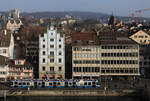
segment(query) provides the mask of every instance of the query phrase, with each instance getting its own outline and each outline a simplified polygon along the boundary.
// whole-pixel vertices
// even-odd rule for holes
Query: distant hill
[[[87,18],[96,18],[108,16],[110,15],[102,13],[87,12],[73,11],[71,12],[40,12],[26,13],[21,13],[22,16],[32,16],[40,18],[43,17],[43,18],[54,17],[65,17],[65,15],[69,15],[76,18],[79,17],[84,18],[82,19]]]
[[[111,15],[103,13],[89,12],[74,11],[67,11],[69,12],[65,11],[67,12],[38,12],[26,13],[22,13],[19,15],[24,16],[32,16],[38,18],[45,18],[56,17],[65,18],[65,15],[69,15],[76,19],[81,19],[81,20],[93,18],[96,19],[100,19],[104,22],[107,22],[109,18]],[[127,21],[131,20],[131,17],[116,16],[117,19],[121,19],[123,21]],[[0,14],[8,15],[8,12],[0,12]],[[144,19],[148,21],[150,21],[150,18],[141,18]],[[137,20],[138,22],[138,18],[134,18]]]

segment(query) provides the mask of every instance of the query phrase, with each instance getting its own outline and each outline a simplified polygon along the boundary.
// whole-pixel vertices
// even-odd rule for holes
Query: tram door
[[[34,82],[34,87],[37,88],[37,82]]]
[[[55,89],[56,87],[56,82],[53,82],[53,85]]]
[[[76,87],[76,82],[73,82],[73,87]]]
[[[44,89],[45,85],[45,82],[42,82],[42,86]]]
[[[65,87],[68,87],[68,82],[65,82]]]
[[[96,87],[96,82],[93,81],[92,83],[92,87]]]
[[[18,87],[18,82],[14,82],[14,87]]]

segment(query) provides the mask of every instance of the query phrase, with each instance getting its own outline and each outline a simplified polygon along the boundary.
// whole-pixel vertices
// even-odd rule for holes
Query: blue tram
[[[12,83],[11,87],[14,88],[98,88],[101,86],[99,85],[98,84],[98,80],[13,80]]]
[[[29,88],[30,87],[31,88],[35,85],[33,84],[34,82],[30,80],[14,80],[13,82],[12,80],[12,84],[11,87],[14,88]]]

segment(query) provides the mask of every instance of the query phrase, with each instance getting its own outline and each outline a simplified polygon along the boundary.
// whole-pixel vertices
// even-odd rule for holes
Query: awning
[[[57,78],[62,78],[62,75],[60,74],[58,74]]]
[[[48,77],[46,75],[42,75],[42,77]]]
[[[52,75],[49,75],[50,78],[54,78],[56,76]]]

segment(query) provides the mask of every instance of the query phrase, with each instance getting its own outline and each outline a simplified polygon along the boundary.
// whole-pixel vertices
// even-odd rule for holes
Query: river
[[[127,97],[123,96],[125,97],[7,97],[6,99],[0,98],[0,101],[144,101],[144,99],[142,99],[135,97]]]

